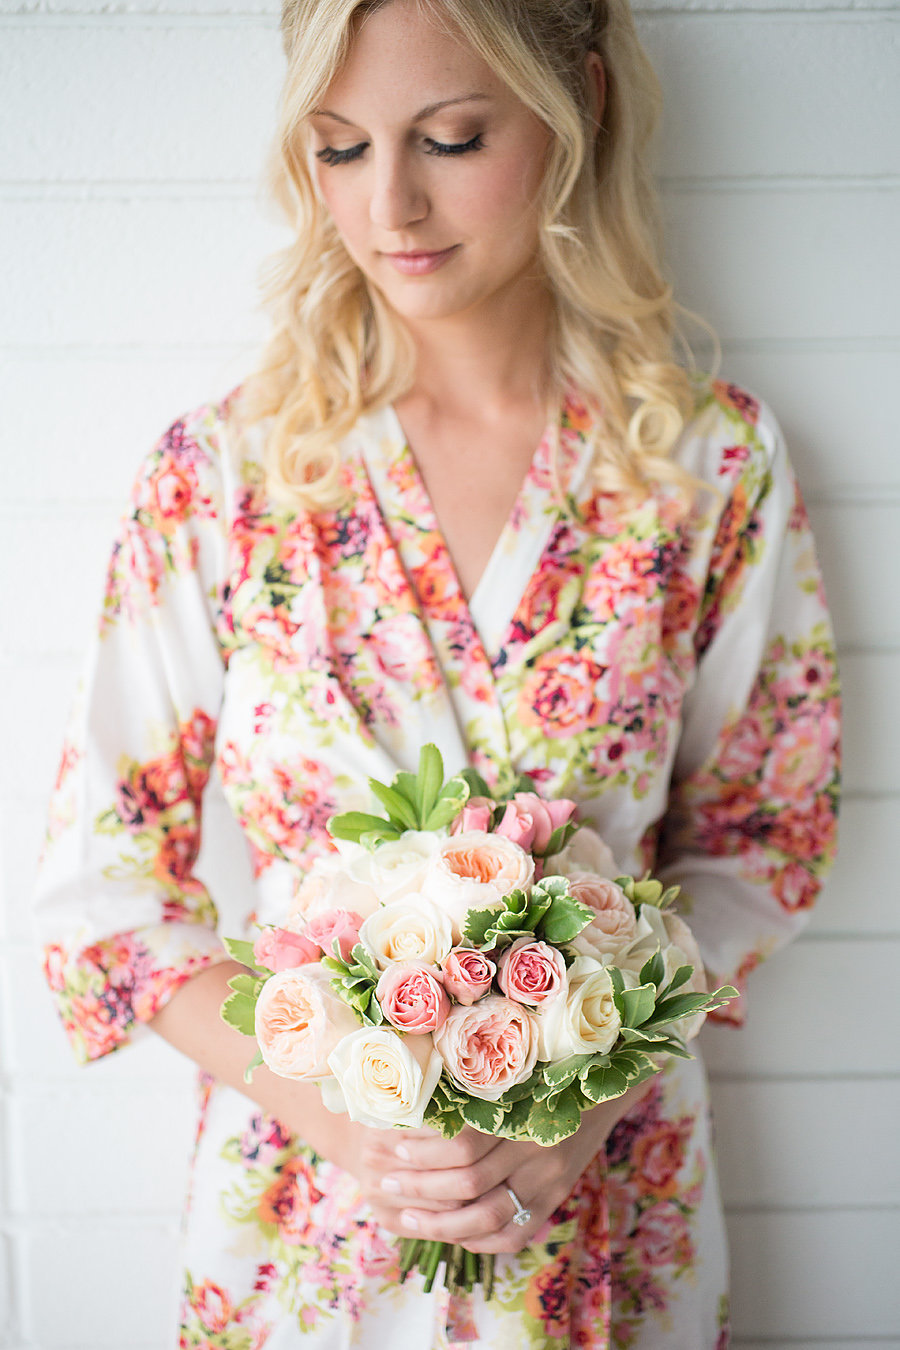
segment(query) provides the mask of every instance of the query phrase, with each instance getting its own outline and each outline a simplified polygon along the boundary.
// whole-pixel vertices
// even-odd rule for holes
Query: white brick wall
[[[84,1072],[74,1069],[36,971],[26,911],[47,794],[79,651],[93,616],[107,541],[137,461],[175,414],[235,383],[264,325],[256,309],[255,274],[279,232],[260,203],[257,178],[281,67],[271,0],[0,0],[0,403],[4,492],[0,501],[0,565],[9,602],[3,626],[0,785],[5,891],[0,927],[0,1339],[3,1350],[163,1350],[172,1300],[178,1207],[191,1123],[191,1071],[157,1041]],[[725,372],[765,395],[784,422],[813,512],[841,643],[848,710],[843,856],[807,937],[753,979],[751,1023],[741,1034],[715,1028],[707,1036],[735,1267],[735,1312],[739,1347],[900,1350],[900,1281],[896,1280],[900,1055],[894,973],[899,932],[896,834],[900,820],[900,611],[895,539],[900,535],[896,410],[900,340],[898,22],[894,1],[650,0],[640,22],[665,84],[667,117],[658,158],[680,299],[710,317],[725,341]]]

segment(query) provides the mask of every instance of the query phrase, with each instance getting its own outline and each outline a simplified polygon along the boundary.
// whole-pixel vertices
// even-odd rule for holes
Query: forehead
[[[495,99],[518,99],[463,37],[447,30],[420,9],[414,0],[392,0],[387,4],[363,13],[354,24],[348,59],[319,99],[319,106],[348,114],[354,106],[376,108],[383,114],[401,114],[418,110],[430,104],[472,95]]]

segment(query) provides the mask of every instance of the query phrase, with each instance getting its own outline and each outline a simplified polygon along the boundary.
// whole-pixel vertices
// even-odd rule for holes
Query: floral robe
[[[834,848],[839,710],[833,645],[806,515],[772,414],[736,387],[703,382],[676,458],[709,485],[687,515],[665,487],[626,517],[590,484],[587,412],[572,397],[544,437],[475,595],[466,603],[421,478],[391,406],[365,415],[341,447],[349,504],[335,512],[292,513],[266,496],[259,430],[239,443],[231,400],[176,422],[144,465],[112,555],[102,620],[62,758],[37,902],[49,981],[77,1054],[86,1061],[120,1047],[195,972],[223,958],[213,900],[195,874],[203,790],[214,765],[252,853],[255,894],[246,896],[247,924],[284,917],[301,875],[328,846],[324,823],[334,811],[370,807],[365,779],[415,767],[421,743],[437,742],[449,772],[469,761],[500,787],[526,772],[542,794],[573,797],[628,871],[653,867],[684,888],[684,908],[714,978],[736,982],[801,926]],[[709,1350],[727,1345],[727,1266],[701,1063],[675,1061],[625,1120],[530,1249],[498,1260],[494,1299],[425,1295],[417,1278],[398,1285],[395,1241],[374,1224],[350,1176],[327,1162],[236,1093],[205,1078],[188,1219],[180,1346],[225,1348],[444,1347]]]

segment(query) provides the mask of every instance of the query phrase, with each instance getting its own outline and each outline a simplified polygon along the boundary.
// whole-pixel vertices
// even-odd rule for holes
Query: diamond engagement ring
[[[530,1210],[522,1205],[518,1197],[512,1189],[507,1186],[506,1190],[515,1207],[515,1212],[512,1218],[511,1222],[518,1226],[523,1226],[530,1222],[532,1215]]]

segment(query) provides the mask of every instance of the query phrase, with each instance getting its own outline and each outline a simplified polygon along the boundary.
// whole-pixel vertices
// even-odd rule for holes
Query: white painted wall
[[[265,325],[256,310],[255,272],[278,235],[256,187],[280,74],[273,0],[0,0],[0,435],[4,489],[0,498],[0,561],[7,604],[2,630],[0,729],[5,895],[0,924],[0,1340],[3,1350],[163,1350],[172,1291],[181,1182],[191,1127],[191,1071],[156,1041],[83,1071],[73,1068],[36,968],[26,910],[46,802],[79,653],[96,606],[107,544],[136,464],[174,415],[236,383]],[[900,828],[900,574],[900,469],[896,433],[900,367],[898,12],[890,0],[649,0],[640,23],[664,81],[668,115],[659,158],[680,299],[710,317],[725,340],[725,373],[765,395],[785,425],[815,519],[840,638],[847,697],[847,801],[841,862],[807,937],[752,979],[752,1015],[746,1031],[707,1034],[734,1257],[737,1345],[818,1350],[900,1350],[898,1134],[900,1069],[895,964],[900,955],[896,837]]]

